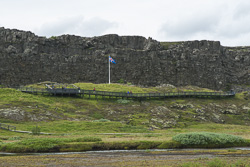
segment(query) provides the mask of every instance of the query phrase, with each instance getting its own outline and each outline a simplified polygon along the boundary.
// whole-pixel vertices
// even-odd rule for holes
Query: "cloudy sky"
[[[130,35],[139,35],[147,38],[150,37],[159,41],[168,41],[209,40],[220,41],[223,46],[250,46],[250,0],[0,0],[0,27],[20,29],[20,30],[31,31],[40,36],[56,36],[64,34],[72,34],[89,37],[107,34]]]

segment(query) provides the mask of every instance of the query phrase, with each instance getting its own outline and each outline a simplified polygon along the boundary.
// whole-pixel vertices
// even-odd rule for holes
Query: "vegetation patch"
[[[159,137],[163,135],[160,134],[148,134],[144,135],[144,137]]]
[[[87,137],[83,137],[75,139],[76,142],[97,142],[102,141],[102,139],[98,137],[86,136]]]
[[[110,122],[110,120],[106,119],[102,119],[104,118],[97,120],[92,121],[95,122]]]
[[[159,145],[156,147],[159,149],[170,149],[181,148],[182,146],[180,142],[172,141],[167,141],[163,142]]]
[[[178,45],[182,43],[183,42],[160,42],[160,43],[162,46],[164,50],[168,50],[170,47],[171,46]]]
[[[122,99],[117,100],[117,102],[121,104],[126,104],[131,102],[133,100]]]
[[[180,143],[185,147],[197,147],[214,148],[219,147],[217,148],[224,147],[243,146],[246,146],[247,141],[244,139],[238,136],[231,135],[218,133],[199,132],[194,132],[196,133],[191,133],[181,134],[177,135],[172,138],[173,140]]]
[[[20,92],[14,89],[4,88],[0,88],[0,123],[4,123],[12,126],[16,126],[17,130],[34,132],[31,134],[20,133],[0,129],[0,151],[15,152],[39,152],[62,151],[74,151],[124,149],[144,149],[157,148],[161,149],[176,148],[199,147],[208,148],[240,146],[250,146],[250,141],[239,138],[232,138],[227,135],[210,134],[211,132],[218,133],[216,132],[235,135],[250,139],[249,130],[249,101],[243,98],[247,97],[242,92],[231,98],[212,99],[180,98],[169,98],[164,100],[153,99],[140,101],[123,99],[110,98],[102,99],[101,95],[96,98],[94,96],[74,97],[50,96],[29,94]],[[189,87],[174,88],[164,85],[157,87],[144,88],[127,84],[104,84],[78,83],[77,85],[82,89],[91,90],[95,87],[96,91],[123,92],[131,91],[134,93],[158,93],[178,91],[212,91],[201,88]],[[185,139],[180,137],[181,141],[174,140],[179,133],[186,133],[188,132],[209,132],[200,134],[195,133]],[[236,113],[225,113],[225,109],[230,109]],[[50,136],[46,136],[41,132],[50,133]],[[182,143],[184,139],[189,142]],[[240,125],[231,125],[233,124],[242,124]],[[42,134],[40,135],[32,135],[32,134]]]
[[[37,126],[36,126],[32,128],[32,134],[35,135],[40,135],[40,132],[41,128]]]
[[[42,138],[42,136],[37,137],[33,138],[21,138],[17,137],[15,141],[9,142],[0,142],[0,151],[9,152],[23,153],[34,152],[48,152],[81,151],[104,150],[119,150],[142,149],[167,149],[186,148],[190,147],[213,148],[221,147],[244,146],[249,146],[250,142],[239,137],[230,135],[209,133],[196,135],[198,133],[193,133],[192,135],[188,134],[183,134],[177,135],[171,140],[164,141],[158,140],[136,140],[135,135],[133,140],[127,140],[128,136],[120,136],[123,140],[116,141],[110,138],[104,142],[100,137],[96,136],[70,137],[72,138],[64,137],[59,138],[52,136],[48,138]]]
[[[31,152],[59,152],[61,148],[64,148],[68,144],[74,142],[78,143],[76,144],[83,143],[94,142],[98,142],[102,141],[102,139],[98,137],[91,137],[85,136],[87,137],[75,138],[38,138],[26,139],[16,142],[0,144],[0,149],[1,151],[12,152],[24,153]],[[80,149],[75,149],[75,151],[76,151]],[[73,150],[74,147],[70,149]]]

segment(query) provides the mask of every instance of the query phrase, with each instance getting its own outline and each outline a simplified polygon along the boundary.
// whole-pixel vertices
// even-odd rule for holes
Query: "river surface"
[[[99,154],[97,153],[103,154],[101,153],[107,154],[112,153],[110,154],[117,153],[136,153],[151,152],[167,152],[171,151],[173,152],[175,151],[179,153],[183,152],[192,151],[201,151],[218,150],[249,150],[250,152],[250,147],[233,147],[235,148],[230,148],[212,149],[156,149],[138,150],[108,150],[94,151],[76,152],[61,152],[43,153],[14,153],[0,152],[0,156],[10,156],[33,155],[62,155],[79,154]]]
[[[137,150],[113,150],[97,151],[75,152],[47,153],[6,153],[0,152],[0,166],[9,167],[27,166],[38,167],[44,166],[57,167],[63,167],[96,166],[106,167],[129,166],[179,166],[184,163],[207,163],[215,158],[219,158],[224,161],[230,164],[234,164],[239,161],[250,163],[250,147],[236,147],[238,148],[208,149],[159,149]]]

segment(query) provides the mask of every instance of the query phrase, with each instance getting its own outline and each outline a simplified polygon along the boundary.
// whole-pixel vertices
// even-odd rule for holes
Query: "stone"
[[[242,108],[243,110],[247,110],[248,111],[249,110],[250,112],[250,107],[248,106],[243,106]]]
[[[161,106],[160,106],[153,108],[151,111],[151,113],[157,113],[157,115],[164,114],[165,114],[170,111],[167,107]]]
[[[194,108],[193,104],[188,104],[190,103],[186,104],[181,104],[175,103],[175,104],[170,107],[172,108],[176,108],[177,109],[184,110],[188,108]]]
[[[155,87],[162,88],[173,88],[171,89],[177,88],[173,85],[169,84],[162,84],[158,86]]]
[[[205,113],[205,111],[201,109],[196,109],[196,113],[200,115],[204,115]]]
[[[219,115],[215,113],[211,114],[213,115],[212,120],[212,121],[216,123],[220,123],[223,122],[220,115]]]
[[[0,110],[0,117],[13,120],[20,121],[24,121],[25,119],[25,112],[22,110],[18,108],[14,107],[15,108],[1,109]]]
[[[158,118],[151,118],[150,122],[150,126],[153,127],[158,127],[153,129],[157,129],[168,128],[174,127],[177,123],[178,122],[174,119],[170,119],[172,118],[165,120]]]
[[[229,106],[225,109],[223,109],[220,111],[224,114],[229,114],[238,115],[239,114],[236,104],[235,106],[234,104]]]
[[[63,118],[58,115],[55,115],[51,113],[48,111],[43,112],[39,112],[39,114],[34,111],[30,112],[27,112],[22,109],[17,107],[13,107],[13,108],[0,109],[0,118],[8,119],[16,121],[42,121],[58,119],[62,119]]]
[[[108,56],[113,57],[117,63],[116,65],[111,65],[111,82],[114,83],[121,79],[130,83],[147,87],[167,84],[177,86],[183,86],[190,85],[209,88],[219,90],[235,85],[250,85],[250,47],[227,47],[223,46],[217,41],[207,41],[209,40],[179,42],[173,43],[169,42],[160,42],[153,39],[139,36],[119,36],[115,34],[104,35],[97,37],[81,37],[73,35],[64,35],[56,37],[47,38],[38,36],[31,32],[12,29],[6,29],[2,27],[0,29],[0,85],[11,86],[17,86],[47,81],[53,81],[61,83],[91,82],[96,83],[108,83]],[[167,47],[163,44],[167,43]]]
[[[238,114],[237,110],[229,109],[225,109],[227,110],[222,110],[222,113],[225,114],[230,114],[237,115]]]

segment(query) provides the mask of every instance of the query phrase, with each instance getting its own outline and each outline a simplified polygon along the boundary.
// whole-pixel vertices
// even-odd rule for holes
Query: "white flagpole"
[[[110,83],[110,59],[109,61],[109,85]]]

